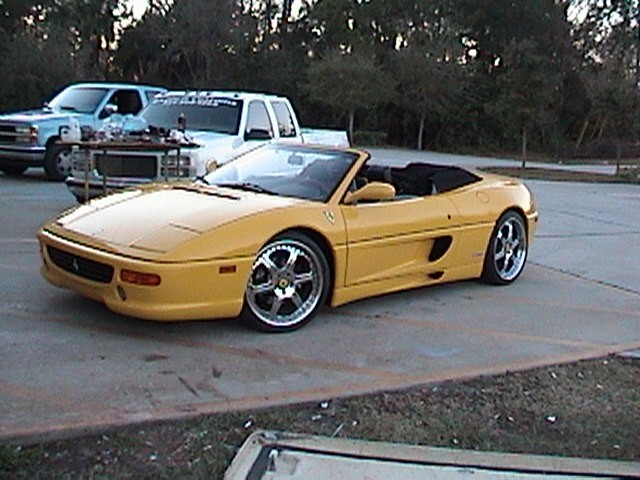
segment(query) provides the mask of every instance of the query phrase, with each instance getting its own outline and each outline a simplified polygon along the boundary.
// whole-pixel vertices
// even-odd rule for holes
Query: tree
[[[493,103],[486,105],[488,113],[501,125],[504,132],[513,136],[520,135],[521,143],[522,167],[526,166],[529,138],[532,131],[537,131],[544,138],[546,130],[557,123],[558,105],[562,82],[562,72],[553,70],[545,55],[541,54],[538,45],[532,41],[524,41],[519,43],[513,42],[505,50],[503,56],[504,68],[496,79],[499,92]]]
[[[393,56],[393,63],[397,81],[397,98],[399,103],[403,108],[417,116],[419,120],[417,147],[421,151],[423,147],[425,124],[428,116],[434,122],[443,121],[454,108],[456,101],[463,95],[465,82],[463,66],[458,63],[461,45],[457,44],[451,37],[444,35],[438,38],[432,38],[419,42],[414,38],[410,46],[397,50]]]
[[[54,27],[59,35],[62,30],[69,44],[68,53],[79,63],[83,63],[86,69],[97,73],[103,79],[110,78],[113,69],[112,62],[113,53],[117,46],[117,41],[122,25],[132,22],[132,8],[129,2],[125,0],[55,0],[45,12],[42,23],[46,28]]]
[[[235,2],[211,2],[207,0],[190,0],[183,2],[175,2],[169,11],[148,12],[139,24],[133,26],[124,32],[121,41],[122,46],[117,56],[119,63],[126,74],[134,74],[136,78],[147,78],[152,75],[156,78],[163,78],[163,83],[181,88],[214,88],[231,82],[234,57],[237,48],[235,44],[239,13]]]
[[[620,67],[619,72],[626,76],[635,80],[636,84],[640,87],[640,0],[612,0],[595,2],[586,0],[573,0],[572,8],[582,17],[574,25],[574,39],[583,57],[585,64],[598,64],[606,62],[614,63]]]
[[[509,0],[488,0],[480,4],[472,0],[451,0],[456,21],[462,26],[462,41],[466,48],[465,62],[474,68],[470,98],[477,102],[479,134],[499,143],[510,143],[519,138],[520,147],[524,160],[532,139],[538,140],[539,145],[546,146],[556,135],[551,127],[558,119],[563,102],[560,96],[564,79],[576,66],[574,50],[571,44],[570,28],[567,19],[567,3],[557,0],[543,0],[524,2],[516,2]]]
[[[394,82],[391,76],[383,70],[368,56],[361,53],[355,53],[345,54],[336,52],[310,64],[308,72],[306,90],[312,100],[329,106],[347,114],[349,138],[353,141],[354,135],[355,115],[358,110],[370,108],[388,101],[392,98],[394,87]]]
[[[55,91],[75,79],[75,71],[69,56],[60,55],[60,51],[65,51],[67,45],[60,35],[45,41],[38,37],[25,33],[16,36],[3,46],[3,50],[0,54],[0,71],[7,72],[0,83],[0,111],[9,111],[26,108],[36,108],[41,106],[44,100],[49,99]]]

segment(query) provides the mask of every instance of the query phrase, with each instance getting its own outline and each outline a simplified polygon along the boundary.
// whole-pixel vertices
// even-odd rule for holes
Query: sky
[[[130,0],[131,3],[133,7],[133,11],[135,16],[138,17],[142,16],[148,5],[148,1],[146,0]]]

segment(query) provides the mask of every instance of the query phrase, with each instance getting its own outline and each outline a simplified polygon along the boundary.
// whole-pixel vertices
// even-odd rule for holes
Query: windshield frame
[[[234,189],[311,201],[326,203],[343,183],[363,154],[354,150],[273,143],[269,143],[254,149],[238,157],[204,176],[202,182],[213,187]]]

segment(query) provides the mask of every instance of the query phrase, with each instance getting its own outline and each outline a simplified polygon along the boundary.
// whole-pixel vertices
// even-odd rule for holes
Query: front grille
[[[51,246],[47,246],[47,250],[49,257],[56,266],[68,272],[90,280],[102,283],[110,283],[114,273],[114,267],[109,265],[91,260],[63,251]]]
[[[95,162],[95,166],[99,174],[104,176],[125,177],[152,178],[157,178],[157,156],[121,154],[117,153],[108,153],[106,154],[96,154],[94,158]]]
[[[16,129],[14,125],[0,125],[0,142],[5,143],[15,143],[17,139]]]

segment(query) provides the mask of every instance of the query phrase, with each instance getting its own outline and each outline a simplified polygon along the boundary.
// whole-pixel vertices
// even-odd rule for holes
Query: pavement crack
[[[617,290],[623,292],[635,295],[640,296],[640,291],[636,290],[609,282],[601,280],[596,279],[591,277],[579,274],[565,269],[553,267],[548,266],[541,263],[531,261],[530,263],[537,266],[537,267],[578,279]]]
[[[200,398],[200,397],[197,391],[194,387],[189,384],[189,382],[182,377],[181,376],[177,376],[178,380],[182,383],[185,388],[198,398]]]

